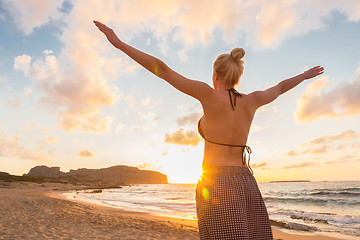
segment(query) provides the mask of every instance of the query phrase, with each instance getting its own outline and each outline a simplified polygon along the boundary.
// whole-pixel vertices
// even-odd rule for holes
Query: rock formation
[[[48,167],[44,165],[40,166],[33,167],[28,174],[24,174],[23,176],[28,176],[30,177],[35,176],[52,177],[60,177],[65,175],[65,173],[61,171],[60,172],[60,167]]]
[[[48,167],[43,165],[32,168],[29,173],[22,175],[25,176],[32,177],[37,176],[46,177],[56,179],[56,181],[60,181],[67,182],[75,184],[84,184],[89,185],[93,187],[108,187],[113,186],[113,187],[130,184],[150,184],[167,183],[167,176],[158,172],[154,171],[145,170],[141,170],[135,167],[120,165],[106,168],[98,169],[90,169],[82,168],[75,170],[71,170],[67,173],[60,171],[60,167]]]

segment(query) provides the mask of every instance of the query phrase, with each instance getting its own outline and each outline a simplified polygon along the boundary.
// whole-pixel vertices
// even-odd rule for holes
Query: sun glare
[[[197,166],[196,164],[188,165],[180,165],[176,164],[167,168],[165,174],[167,175],[169,184],[170,183],[196,183],[199,179],[201,175],[202,171],[201,166]]]

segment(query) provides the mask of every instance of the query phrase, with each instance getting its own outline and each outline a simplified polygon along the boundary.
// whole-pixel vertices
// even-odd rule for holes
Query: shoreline
[[[197,224],[197,220],[184,219],[172,217],[165,217],[143,212],[128,211],[118,208],[67,198],[60,194],[77,189],[85,188],[85,186],[67,186],[62,184],[48,183],[43,184],[23,183],[11,183],[11,187],[0,187],[0,204],[5,207],[0,208],[0,239],[32,239],[36,238],[51,239],[55,238],[60,239],[72,238],[81,239],[193,239],[199,239]],[[330,234],[301,232],[285,229],[276,226],[272,226],[274,239],[289,240],[333,240],[346,239],[331,233]]]
[[[302,231],[290,229],[282,227],[275,222],[271,220],[271,225],[273,232],[274,240],[347,240],[341,234],[335,233],[313,232]],[[136,211],[131,211],[125,210],[119,207],[112,207],[104,204],[94,203],[80,199],[72,199],[60,194],[63,193],[55,193],[51,197],[59,198],[70,201],[79,202],[93,206],[101,208],[123,212],[130,214],[136,215],[138,214],[146,218],[156,219],[162,221],[169,221],[178,223],[183,224],[187,226],[198,228],[197,224],[197,220],[189,219],[182,218],[173,216],[163,216],[150,213],[146,212]]]

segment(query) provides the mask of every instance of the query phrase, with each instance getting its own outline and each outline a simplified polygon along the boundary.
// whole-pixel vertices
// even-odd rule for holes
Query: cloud
[[[12,136],[8,136],[7,132],[1,132],[0,135],[0,157],[18,158],[26,160],[30,160],[36,162],[43,162],[47,160],[47,157],[44,155],[33,151],[28,148],[22,144],[21,143],[21,137],[18,135]]]
[[[349,161],[347,160],[333,160],[335,161],[330,161],[324,162],[327,164],[339,164],[344,163]]]
[[[240,34],[244,36],[247,44],[256,47],[263,47],[272,48],[277,46],[287,39],[292,37],[306,34],[310,31],[323,28],[325,19],[335,11],[345,14],[349,21],[360,21],[360,9],[357,0],[349,0],[345,2],[323,0],[319,0],[315,3],[311,0],[256,0],[248,1],[226,0],[221,1],[215,0],[200,0],[196,1],[186,0],[154,0],[150,2],[146,0],[138,0],[126,1],[108,0],[106,6],[97,0],[87,1],[71,1],[72,7],[69,13],[63,13],[63,5],[68,1],[24,0],[14,1],[4,0],[2,5],[11,15],[18,27],[26,34],[30,34],[35,27],[43,26],[54,20],[62,19],[66,25],[65,28],[71,28],[77,26],[77,31],[71,31],[72,34],[86,38],[82,29],[94,18],[118,27],[118,32],[130,38],[141,32],[152,32],[161,46],[167,46],[169,41],[176,41],[188,46],[211,43],[216,31],[222,31],[226,41],[234,41],[236,36]],[[181,51],[180,58],[184,58]],[[79,20],[73,19],[74,15]]]
[[[262,168],[268,165],[266,164],[268,163],[263,162],[265,163],[255,164],[251,164],[251,168]]]
[[[59,126],[66,131],[90,131],[101,132],[108,131],[112,122],[111,117],[103,114],[103,108],[115,105],[119,92],[112,81],[122,74],[134,71],[139,67],[123,55],[114,50],[106,41],[104,37],[93,25],[92,20],[96,19],[109,24],[126,41],[130,41],[141,33],[151,33],[155,43],[162,46],[169,46],[170,41],[178,43],[186,49],[197,45],[208,46],[212,43],[215,32],[221,31],[226,41],[234,41],[238,34],[244,35],[248,45],[258,48],[274,48],[290,37],[306,34],[312,30],[322,28],[324,19],[335,11],[341,12],[352,21],[359,21],[360,12],[356,1],[341,2],[320,0],[315,4],[311,1],[264,0],[246,1],[226,0],[222,1],[212,0],[193,1],[187,0],[155,0],[150,2],[145,0],[122,1],[110,0],[104,4],[100,1],[71,1],[72,6],[65,14],[64,5],[70,1],[22,0],[16,1],[4,0],[1,5],[10,15],[18,28],[27,35],[36,29],[61,19],[59,40],[64,44],[59,56],[54,56],[51,49],[47,49],[40,58],[34,59],[29,55],[15,57],[14,68],[23,71],[33,82],[32,90],[43,94],[39,102],[48,106],[50,111],[58,115]],[[175,52],[181,60],[185,60],[183,48]]]
[[[201,117],[202,116],[202,112],[192,112],[194,113],[190,113],[190,114],[183,117],[178,118],[177,121],[178,125],[180,126],[184,126],[189,124],[190,125],[196,125]]]
[[[199,144],[199,143],[202,139],[199,137],[197,132],[190,130],[185,132],[183,128],[180,128],[179,130],[173,133],[166,133],[165,136],[165,143],[169,143],[181,145],[186,145],[195,146]]]
[[[55,136],[51,136],[46,139],[42,141],[40,141],[38,142],[38,146],[42,149],[47,146],[51,145],[53,142],[58,141],[58,138]]]
[[[156,126],[158,122],[159,118],[157,114],[153,111],[157,108],[158,101],[154,100],[148,96],[142,97],[143,93],[137,91],[133,89],[129,95],[122,96],[122,98],[127,105],[122,110],[127,114],[131,114],[131,116],[136,116],[130,124],[126,124],[123,122],[118,122],[116,126],[116,130],[117,132],[125,130],[136,131],[146,131]]]
[[[16,70],[20,70],[26,73],[30,72],[29,71],[31,60],[32,58],[29,56],[25,54],[18,56],[14,59],[14,69]]]
[[[16,94],[9,92],[11,91],[5,91],[4,93],[3,91],[2,97],[5,103],[9,106],[15,109],[18,109],[20,107],[21,103],[21,99],[23,94],[21,93],[14,93]]]
[[[8,82],[7,78],[3,77],[5,76],[0,76],[0,83],[7,83]]]
[[[320,146],[306,150],[302,153],[317,153],[315,154],[320,153],[325,153],[327,149],[327,146],[325,145],[321,145],[323,146]]]
[[[352,148],[360,148],[360,142],[357,142],[352,144]]]
[[[49,55],[53,53],[53,51],[51,50],[45,50],[42,52],[46,55]]]
[[[296,156],[300,154],[301,153],[294,151],[296,150],[292,150],[288,152],[284,155],[289,156]]]
[[[282,167],[285,169],[298,168],[309,167],[314,165],[314,163],[305,161],[297,164],[295,164]]]
[[[335,135],[327,135],[318,137],[308,142],[307,142],[300,145],[307,148],[306,149],[302,151],[298,151],[292,150],[284,154],[286,156],[296,156],[298,155],[311,153],[315,154],[319,154],[326,153],[329,148],[332,149],[342,150],[347,147],[346,140],[350,140],[358,137],[359,136],[355,131],[351,130],[347,130]],[[338,145],[337,148],[334,147],[330,145],[330,148],[329,145],[331,143],[342,140],[342,144]],[[354,148],[355,143],[351,144]]]
[[[338,164],[345,163],[354,158],[355,157],[351,155],[347,155],[345,156],[344,156],[340,158],[336,159],[338,160],[328,161],[324,163],[328,164]]]
[[[287,33],[292,28],[295,23],[297,19],[295,11],[291,8],[292,2],[290,1],[277,1],[276,5],[273,1],[265,1],[263,6],[259,12],[256,16],[257,24],[256,34],[258,37],[258,43],[266,46],[270,46],[278,41],[282,41],[286,37]]]
[[[159,168],[160,167],[156,167],[152,165],[149,163],[143,163],[145,164],[141,164],[136,167],[140,169],[153,170],[158,170]]]
[[[188,57],[184,49],[180,50],[178,52],[178,57],[181,63],[187,62],[188,61]]]
[[[346,130],[337,135],[330,135],[322,136],[310,141],[309,143],[305,143],[302,145],[306,145],[321,144],[328,143],[340,140],[345,140],[352,139],[358,137],[358,135],[355,131],[351,130]]]
[[[201,140],[202,140],[199,136],[197,132],[192,130],[186,131],[185,132],[184,128],[180,128],[179,130],[173,133],[166,133],[165,136],[165,141],[166,143],[170,143],[182,145],[189,145],[194,146],[198,145]],[[177,119],[178,126],[182,127],[188,125],[196,126],[196,125],[200,118],[202,114],[202,112],[194,112],[182,117],[181,117]]]
[[[351,82],[344,81],[331,89],[327,88],[329,84],[327,78],[324,76],[319,78],[309,85],[305,93],[299,98],[296,113],[296,119],[300,122],[308,123],[324,116],[332,118],[341,117],[345,117],[360,114],[360,69],[359,67],[355,80]]]
[[[77,156],[82,157],[88,158],[89,157],[93,157],[96,155],[94,154],[88,150],[81,150],[77,155]]]
[[[2,0],[0,4],[2,8],[6,9],[11,14],[12,18],[17,25],[19,29],[23,31],[27,36],[34,30],[34,28],[43,26],[47,24],[51,21],[59,20],[64,16],[59,10],[62,6],[64,0],[50,0],[52,1],[44,0],[15,0],[17,1],[9,0]]]
[[[138,165],[137,168],[141,168],[139,169],[144,168],[148,168],[152,166],[148,163],[143,163],[145,164]]]
[[[115,96],[111,91],[110,87],[106,85],[105,77],[99,71],[93,70],[87,70],[88,66],[67,68],[54,55],[46,54],[45,58],[32,61],[31,57],[27,55],[17,56],[14,61],[14,69],[23,71],[25,75],[30,78],[33,82],[35,89],[40,92],[42,96],[39,101],[43,105],[48,106],[50,111],[58,113],[59,126],[66,131],[72,131],[78,128],[83,131],[94,131],[99,132],[106,131],[109,127],[112,119],[108,116],[102,116],[99,112],[101,107],[110,106],[115,102]],[[80,65],[80,62],[75,63]]]
[[[318,146],[313,148],[309,148],[305,150],[300,152],[298,151],[292,150],[288,152],[285,154],[283,155],[288,156],[296,156],[298,155],[311,153],[315,154],[319,154],[326,153],[327,149],[327,146],[325,145],[321,145],[323,146]]]

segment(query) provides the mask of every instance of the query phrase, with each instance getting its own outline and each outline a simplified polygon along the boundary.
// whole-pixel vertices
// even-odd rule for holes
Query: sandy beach
[[[131,212],[98,205],[65,199],[60,193],[82,187],[53,183],[46,183],[42,184],[19,182],[11,183],[0,183],[0,239],[199,239],[198,234],[196,221],[165,217],[155,216],[146,213],[136,212]],[[280,228],[273,226],[274,239],[281,240],[332,240],[341,238],[320,235],[312,233],[290,233],[286,232]]]

